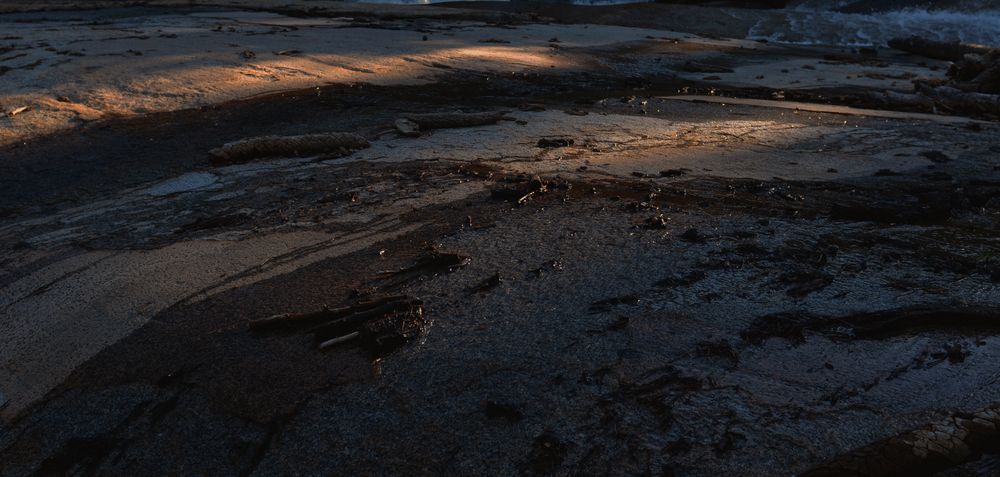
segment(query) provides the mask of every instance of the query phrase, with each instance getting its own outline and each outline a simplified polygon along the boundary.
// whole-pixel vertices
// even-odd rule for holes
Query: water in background
[[[960,41],[1000,46],[1000,0],[947,0],[934,2],[905,0],[838,0],[799,0],[784,10],[782,15],[763,15],[749,33],[749,38],[801,44],[828,44],[861,46],[884,45],[889,39],[914,35],[944,41]],[[749,12],[729,11],[736,15],[749,15]]]
[[[914,35],[942,41],[956,41],[1000,46],[1000,0],[792,0],[784,10],[761,10],[723,9],[724,14],[744,18],[754,25],[747,36],[751,39],[786,43],[860,46],[885,45],[889,39]],[[555,3],[570,3],[586,5],[601,5],[631,3],[642,3],[648,0],[546,0]],[[447,0],[357,0],[378,3],[424,4]]]

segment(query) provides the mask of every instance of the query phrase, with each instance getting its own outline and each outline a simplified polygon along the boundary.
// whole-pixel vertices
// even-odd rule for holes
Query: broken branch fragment
[[[250,322],[249,327],[253,329],[262,329],[276,327],[301,326],[311,326],[321,322],[329,321],[361,311],[377,307],[385,303],[406,300],[407,296],[400,295],[384,297],[374,300],[363,301],[353,305],[331,309],[325,307],[319,311],[307,313],[290,313],[274,315]]]
[[[319,346],[320,349],[325,349],[332,346],[351,340],[360,336],[360,332],[356,331],[345,335],[330,339],[322,342]]]
[[[30,111],[33,108],[30,106],[21,106],[23,107],[18,107],[8,112],[8,116],[11,117]]]
[[[380,285],[383,290],[390,289],[410,281],[415,280],[427,275],[434,276],[440,274],[452,272],[471,263],[471,257],[454,253],[446,253],[432,248],[427,254],[422,256],[411,266],[397,270],[382,272],[379,277],[384,280]]]
[[[265,157],[289,157],[327,153],[343,153],[369,147],[368,140],[356,134],[341,132],[313,134],[294,136],[265,136],[244,139],[226,144],[209,152],[215,163],[227,163],[242,162]]]

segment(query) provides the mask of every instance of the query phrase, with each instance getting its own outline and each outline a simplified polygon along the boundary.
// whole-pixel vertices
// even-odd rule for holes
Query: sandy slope
[[[615,71],[631,75],[672,76],[675,64],[706,61],[719,65],[720,70],[680,69],[679,76],[696,82],[710,76],[723,84],[777,88],[802,88],[851,85],[908,89],[906,78],[943,74],[909,62],[874,67],[817,61],[817,55],[745,41],[713,40],[674,32],[600,25],[523,24],[525,19],[516,17],[513,26],[498,27],[484,23],[492,14],[451,9],[422,10],[419,6],[401,11],[426,13],[417,20],[395,14],[373,23],[365,15],[297,18],[274,13],[224,10],[207,8],[194,10],[133,9],[12,14],[0,17],[5,37],[0,47],[0,109],[9,113],[29,106],[31,110],[0,120],[0,145],[18,142],[110,116],[124,116],[205,106],[264,93],[337,83],[416,84],[429,82],[455,70],[493,73]],[[433,13],[440,11],[450,21],[443,23]],[[493,21],[511,22],[497,13]]]
[[[83,468],[99,473],[354,474],[680,473],[705,476],[793,474],[947,414],[988,406],[1000,390],[994,371],[1000,345],[994,325],[937,320],[922,329],[891,321],[880,336],[856,336],[846,323],[859,311],[905,312],[914,306],[996,308],[1000,301],[996,232],[1000,226],[1000,134],[993,123],[826,107],[793,108],[758,100],[697,102],[673,95],[689,84],[695,89],[845,87],[906,88],[904,77],[942,73],[907,56],[881,53],[880,64],[824,61],[829,48],[796,48],[633,27],[536,23],[509,13],[315,3],[346,14],[304,17],[218,7],[174,10],[144,8],[0,15],[13,48],[3,53],[0,105],[30,104],[36,109],[2,120],[0,235],[0,398],[1,475],[60,474]],[[348,303],[367,293],[405,293],[424,298],[432,321],[428,333],[377,363],[351,345],[319,353],[311,336],[249,333],[249,319]],[[249,136],[348,130],[368,137],[371,147],[345,155],[270,158],[241,165],[212,166],[205,153],[224,142]],[[473,127],[439,129],[414,138],[397,135],[391,124],[402,113],[461,110],[507,111],[507,121]],[[431,273],[393,283],[394,272],[411,266],[431,248],[468,254],[472,264],[452,273]],[[548,185],[520,206],[508,200],[543,181]],[[261,93],[308,87],[282,96]],[[496,287],[480,286],[497,273]]]

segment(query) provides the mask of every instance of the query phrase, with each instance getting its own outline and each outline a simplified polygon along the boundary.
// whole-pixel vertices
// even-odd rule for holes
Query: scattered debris
[[[646,219],[643,223],[643,228],[650,229],[666,229],[668,226],[668,219],[662,213],[658,213],[658,214],[652,217]]]
[[[574,139],[556,138],[543,138],[538,140],[537,147],[542,148],[559,148],[566,147],[570,146],[574,144]]]
[[[373,359],[379,358],[398,348],[424,331],[426,323],[422,300],[407,296],[390,296],[361,302],[354,305],[333,309],[325,308],[316,312],[281,314],[250,322],[250,329],[257,331],[280,330],[291,330],[313,333],[318,343],[318,349],[324,349],[350,342],[358,343],[370,352]]]
[[[659,172],[659,176],[665,178],[676,177],[684,175],[688,172],[684,169],[670,169],[664,170]]]
[[[530,270],[529,272],[537,277],[541,277],[545,271],[562,271],[564,268],[563,263],[560,259],[556,259],[547,262],[537,268]]]
[[[326,153],[345,153],[355,150],[369,147],[368,141],[362,137],[352,133],[334,132],[293,136],[267,136],[244,139],[226,144],[209,152],[215,163],[227,163],[242,162],[265,157],[290,157]]]
[[[537,194],[543,194],[548,192],[548,184],[538,176],[533,176],[532,179],[519,186],[496,189],[490,193],[495,198],[511,202],[515,202],[518,205],[523,205]]]

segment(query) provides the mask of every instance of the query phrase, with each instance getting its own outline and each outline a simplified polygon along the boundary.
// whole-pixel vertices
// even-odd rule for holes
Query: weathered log
[[[963,91],[957,88],[949,86],[934,86],[916,81],[915,85],[917,92],[933,100],[937,107],[951,111],[968,114],[972,113],[994,115],[1000,115],[1000,95]]]
[[[913,36],[908,38],[897,38],[889,41],[888,45],[892,48],[925,57],[935,59],[950,61],[959,61],[963,59],[966,54],[975,53],[985,53],[993,49],[987,46],[957,42],[945,42],[930,40],[917,36]]]
[[[952,86],[965,91],[987,93],[1000,93],[1000,50],[993,50],[984,54],[966,54],[962,60],[955,63],[949,68],[948,75],[952,81]]]
[[[836,458],[803,474],[803,477],[886,476],[929,476],[972,460],[979,455],[1000,452],[1000,404],[995,404],[982,410],[972,413],[955,413],[942,420],[918,429],[879,441]]]
[[[227,163],[242,162],[265,157],[291,157],[324,153],[343,152],[366,148],[370,145],[366,139],[356,134],[341,132],[327,133],[292,136],[265,136],[244,139],[226,144],[209,152],[214,163]]]
[[[869,98],[874,101],[883,106],[892,107],[905,107],[914,109],[920,111],[933,111],[934,107],[934,101],[926,96],[910,93],[904,93],[888,90],[881,91],[872,91],[868,93]]]

